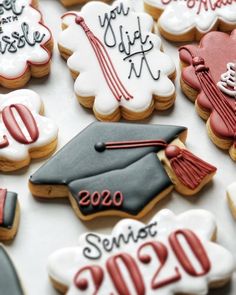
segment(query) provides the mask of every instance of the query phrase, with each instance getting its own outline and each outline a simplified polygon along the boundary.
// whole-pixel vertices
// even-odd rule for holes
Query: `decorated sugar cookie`
[[[44,157],[50,155],[55,150],[57,143],[57,138],[58,128],[52,120],[42,116],[43,110],[43,105],[41,99],[38,94],[30,90],[17,90],[5,95],[0,95],[0,171],[12,171],[17,170],[26,166],[29,164],[31,159]]]
[[[36,9],[37,5],[37,0],[0,0],[0,85],[10,88],[18,88],[23,86],[27,83],[31,76],[38,78],[45,76],[49,73],[50,67],[51,54],[53,43],[51,33],[47,27],[43,23],[42,16],[40,12]]]
[[[119,222],[114,228],[111,235],[102,235],[94,233],[86,233],[80,237],[78,246],[63,249],[56,252],[49,257],[48,272],[54,286],[64,294],[72,295],[87,294],[120,294],[132,294],[147,295],[158,294],[163,295],[186,294],[192,294],[196,295],[207,294],[208,287],[219,287],[225,285],[231,277],[235,267],[233,257],[229,251],[212,241],[215,237],[216,231],[215,219],[210,212],[203,210],[193,210],[177,215],[166,209],[161,211],[146,225],[138,221],[126,219]]]
[[[67,64],[75,80],[74,89],[80,103],[87,108],[92,108],[96,117],[103,121],[117,121],[122,117],[128,120],[139,120],[148,117],[154,109],[163,110],[170,108],[174,104],[175,94],[175,88],[171,80],[175,77],[175,65],[167,55],[161,51],[161,39],[152,33],[153,21],[149,15],[142,13],[135,13],[129,0],[116,1],[111,5],[96,1],[86,4],[79,13],[71,12],[66,13],[62,18],[63,31],[59,39],[59,49],[63,57],[67,59]]]
[[[227,198],[229,206],[233,216],[234,216],[235,220],[236,218],[236,183],[233,183],[227,187]]]
[[[51,159],[30,177],[29,188],[34,196],[47,198],[68,197],[78,217],[84,220],[89,220],[101,216],[116,216],[140,218],[152,209],[154,205],[174,189],[185,195],[192,195],[200,191],[211,179],[215,173],[216,168],[200,159],[187,150],[183,143],[186,138],[187,128],[178,126],[129,124],[119,123],[93,123],[79,134]]]
[[[92,0],[60,0],[63,5],[66,6],[71,6],[77,4],[83,4]],[[111,2],[111,0],[101,0],[104,2]]]
[[[145,9],[154,19],[158,20],[158,27],[162,35],[167,39],[171,41],[180,42],[186,41],[199,40],[202,36],[211,31],[219,30],[224,32],[233,30],[236,26],[236,2],[231,0],[197,0],[199,1],[191,0],[143,0]]]
[[[201,41],[199,47],[192,45],[184,46],[180,48],[180,58],[183,65],[181,84],[183,92],[193,101],[195,101],[196,108],[200,116],[207,121],[207,128],[209,136],[216,145],[222,149],[228,150],[233,160],[236,160],[236,108],[235,73],[236,51],[236,30],[234,30],[231,35],[219,32],[212,32],[206,35]]]
[[[1,189],[0,187],[0,240],[3,241],[9,240],[13,239],[16,234],[18,228],[19,222],[19,218],[20,212],[17,195],[16,193],[7,191],[6,189]]]
[[[9,256],[6,251],[0,243],[0,294],[3,295],[25,295],[23,288],[14,266]]]

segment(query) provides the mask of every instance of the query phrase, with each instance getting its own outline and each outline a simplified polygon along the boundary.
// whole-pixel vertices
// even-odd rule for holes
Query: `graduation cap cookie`
[[[21,283],[14,266],[9,256],[6,251],[2,245],[0,245],[0,295],[24,295],[25,293],[22,287]]]
[[[14,238],[16,234],[18,228],[20,215],[20,211],[19,207],[17,194],[13,192],[9,192],[5,189],[0,189],[0,240],[3,241],[10,240]]]
[[[212,32],[203,37],[199,46],[191,45],[187,45],[180,48],[180,59],[183,66],[181,80],[181,86],[183,91],[190,100],[195,101],[196,110],[201,117],[207,121],[207,128],[208,134],[212,141],[221,149],[228,150],[232,159],[236,161],[236,29],[230,35],[220,32]]]
[[[208,164],[185,149],[184,143],[187,133],[187,128],[178,126],[129,124],[121,123],[93,123],[78,135],[29,178],[29,187],[33,195],[37,197],[53,198],[58,197],[69,197],[72,206],[76,213],[81,219],[88,220],[100,216],[114,215],[140,218],[145,214],[161,199],[174,189],[185,195],[192,195],[199,191],[206,183],[210,181],[215,172],[216,168]]]

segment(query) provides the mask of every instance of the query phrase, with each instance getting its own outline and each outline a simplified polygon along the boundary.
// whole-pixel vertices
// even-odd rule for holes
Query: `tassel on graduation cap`
[[[166,141],[162,140],[139,140],[135,141],[127,141],[99,143],[95,144],[95,150],[98,152],[104,152],[105,150],[126,149],[135,148],[152,147],[156,146],[165,148],[165,154],[170,163],[172,169],[181,183],[182,183],[187,187],[193,190],[196,189],[203,179],[208,175],[215,172],[216,168],[202,160],[187,150],[181,148],[176,145],[169,145]]]
[[[92,47],[97,59],[105,79],[112,93],[117,100],[117,101],[121,101],[122,98],[129,100],[133,98],[133,97],[127,90],[120,79],[117,72],[107,51],[103,43],[94,35],[85,22],[84,18],[76,14],[75,13],[76,18],[75,21],[84,31]]]

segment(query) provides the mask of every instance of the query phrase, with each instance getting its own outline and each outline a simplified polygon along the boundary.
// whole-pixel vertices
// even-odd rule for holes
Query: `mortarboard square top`
[[[80,133],[35,173],[31,176],[29,184],[31,192],[36,196],[43,197],[69,197],[73,207],[81,218],[90,219],[98,215],[113,215],[118,212],[118,215],[131,216],[143,216],[147,207],[151,209],[156,202],[170,192],[175,184],[177,190],[184,194],[192,194],[200,190],[202,186],[208,182],[215,172],[215,168],[207,164],[183,148],[183,143],[186,138],[187,128],[179,126],[156,125],[128,124],[124,123],[93,123]],[[190,156],[194,157],[191,163],[186,159]],[[183,173],[186,163],[188,167],[187,173]],[[194,167],[200,161],[200,169]],[[188,152],[188,156],[182,155]],[[176,160],[180,157],[181,153],[181,160]]]

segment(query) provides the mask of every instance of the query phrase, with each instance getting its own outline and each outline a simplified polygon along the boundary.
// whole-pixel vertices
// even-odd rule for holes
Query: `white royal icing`
[[[225,94],[236,99],[236,63],[231,62],[227,64],[227,71],[223,74],[221,75],[221,79],[217,84],[221,91]]]
[[[49,276],[55,281],[63,285],[68,287],[67,295],[92,294],[94,293],[93,281],[91,275],[88,271],[81,274],[81,279],[88,279],[88,288],[83,291],[79,290],[74,283],[74,279],[79,270],[86,266],[96,265],[104,268],[104,278],[100,289],[97,294],[118,294],[114,286],[106,269],[106,263],[108,258],[121,253],[127,253],[134,258],[142,275],[145,286],[146,294],[174,295],[178,293],[202,295],[207,294],[208,286],[211,282],[219,281],[230,278],[235,266],[233,256],[225,249],[221,246],[211,241],[216,229],[215,219],[210,212],[203,210],[190,210],[177,216],[169,210],[165,209],[156,214],[156,215],[147,226],[138,221],[127,219],[120,221],[114,228],[111,235],[97,235],[97,238],[89,236],[90,245],[86,240],[90,234],[85,234],[81,236],[78,247],[65,248],[56,252],[50,256],[48,266]],[[194,232],[200,240],[204,247],[211,265],[209,272],[202,276],[195,277],[188,274],[187,273],[176,258],[168,240],[169,235],[179,229],[188,229]],[[149,264],[144,264],[139,261],[137,257],[137,251],[146,241],[155,241],[161,242],[167,247],[168,253],[168,258],[156,280],[160,282],[174,275],[174,270],[177,266],[181,275],[181,279],[161,287],[154,291],[151,287],[151,281],[160,264],[151,247],[145,249],[144,253],[149,255],[153,258]],[[151,233],[157,235],[154,237],[148,236],[136,243],[132,240],[127,244],[121,242],[120,247],[114,247],[109,253],[102,248],[101,242],[106,238],[110,241],[120,235],[127,236],[132,230],[135,237],[140,229],[146,227],[153,225],[155,226],[149,227]],[[194,266],[199,271],[200,266],[187,244],[183,239],[179,239],[184,250]],[[130,277],[127,271],[121,263],[120,266],[125,280],[130,289],[134,288],[131,282]],[[99,251],[91,244],[91,241],[99,246]],[[100,250],[100,255],[99,259],[90,259],[98,256]],[[136,294],[136,292],[130,292],[130,294]],[[84,252],[86,254],[88,258],[85,257]]]
[[[230,208],[232,209],[232,213],[235,218],[236,218],[236,182],[234,183],[233,183],[227,187],[227,196],[230,203]]]
[[[0,148],[0,158],[7,159],[13,161],[20,161],[26,159],[28,156],[30,149],[42,147],[50,143],[57,138],[58,130],[57,126],[52,120],[40,115],[39,112],[42,107],[42,103],[41,99],[38,94],[33,91],[24,89],[22,90],[17,90],[9,93],[5,95],[4,94],[0,95],[0,144],[3,140],[3,136],[6,135],[9,142],[9,145],[3,148]],[[31,112],[36,122],[39,132],[39,136],[37,140],[33,143],[29,144],[23,144],[14,139],[6,127],[2,120],[2,112],[4,108],[14,104],[22,104],[26,106]],[[26,127],[20,118],[18,113],[14,111],[15,118],[26,138],[29,136]]]
[[[49,62],[51,55],[43,45],[47,43],[51,38],[51,32],[41,23],[42,19],[41,13],[31,6],[31,0],[0,0],[0,76],[3,76],[4,78],[13,79],[22,75],[23,75],[27,68],[27,64],[37,64],[41,65]],[[26,41],[27,38],[29,42]]]
[[[101,2],[93,2],[86,4],[78,15],[83,17],[87,25],[94,35],[104,44],[119,77],[126,90],[134,97],[127,101],[123,96],[120,101],[116,99],[108,85],[92,47],[84,31],[81,26],[75,23],[75,15],[68,13],[63,16],[63,23],[69,27],[61,33],[59,40],[59,45],[73,52],[67,63],[69,68],[73,71],[81,73],[76,80],[74,88],[77,95],[83,97],[95,97],[94,108],[99,114],[108,115],[112,113],[119,107],[123,107],[134,112],[142,112],[149,108],[152,104],[153,94],[164,98],[169,97],[174,94],[175,88],[168,76],[175,72],[175,66],[171,59],[164,53],[160,51],[161,41],[159,37],[151,33],[153,22],[150,16],[144,13],[135,13],[129,0],[117,1],[111,6]],[[129,38],[137,37],[133,45],[130,46],[130,54],[140,52],[127,59],[127,54],[118,50],[123,48],[120,43],[123,38],[126,49],[128,51],[128,43],[126,33],[127,31]],[[147,60],[143,60],[143,66],[140,78],[136,77],[135,72],[131,70],[133,64],[137,73],[139,73],[144,55]],[[103,21],[106,14],[109,19],[112,14],[112,20],[106,21],[104,27],[100,26],[99,15]],[[127,15],[114,13],[120,8],[122,4],[125,14],[129,8]],[[142,36],[142,40],[139,34],[139,19]],[[144,54],[140,53],[143,46],[143,50],[150,50]],[[155,81],[159,74],[160,70],[160,78]],[[122,37],[119,30],[123,30]],[[130,71],[132,72],[129,80]]]
[[[143,0],[148,5],[163,11],[163,12],[159,19],[159,23],[162,28],[166,31],[174,35],[180,35],[185,33],[195,28],[199,31],[204,33],[210,31],[217,21],[221,20],[226,23],[236,25],[236,1],[226,0],[227,1],[219,0]],[[225,3],[226,5],[222,4]]]

